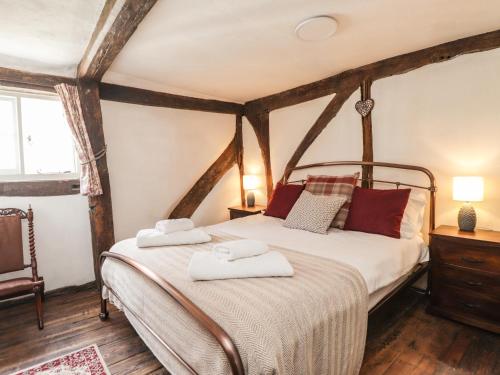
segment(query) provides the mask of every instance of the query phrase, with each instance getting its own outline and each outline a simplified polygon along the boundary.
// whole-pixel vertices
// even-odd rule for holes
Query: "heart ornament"
[[[362,117],[366,117],[372,110],[374,106],[374,100],[372,99],[368,99],[366,100],[361,100],[357,102],[356,101],[355,108],[359,114],[360,113]]]

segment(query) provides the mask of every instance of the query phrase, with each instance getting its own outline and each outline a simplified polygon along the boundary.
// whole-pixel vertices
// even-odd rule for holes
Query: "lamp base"
[[[255,197],[254,193],[250,191],[250,192],[247,193],[247,196],[246,201],[247,207],[254,207],[255,205]]]
[[[475,211],[472,205],[468,204],[464,204],[460,209],[458,216],[458,226],[461,231],[466,231],[473,232],[475,228],[477,219]]]

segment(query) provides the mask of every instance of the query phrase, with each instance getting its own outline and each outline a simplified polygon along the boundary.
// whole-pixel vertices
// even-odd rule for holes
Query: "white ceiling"
[[[257,0],[245,1],[223,0],[160,0],[143,21],[113,64],[104,80],[127,84],[130,76],[140,82],[150,81],[172,90],[189,91],[241,102],[281,91],[302,84],[317,80],[344,70],[392,56],[467,36],[500,29],[500,0]],[[302,19],[319,14],[333,15],[340,22],[337,34],[329,40],[316,42],[304,42],[294,37],[294,28]]]
[[[104,81],[174,92],[243,102],[326,77],[344,70],[396,55],[467,36],[500,29],[500,0],[246,0],[159,0],[140,25],[105,76]],[[83,54],[99,16],[105,0],[0,0],[0,66],[35,72],[71,76],[75,76],[77,65]],[[295,37],[294,28],[302,19],[321,14],[333,15],[339,22],[339,29],[334,37],[326,41],[304,42]]]
[[[0,0],[0,66],[33,72],[69,76],[75,76],[77,66],[89,41],[104,4],[105,0]]]

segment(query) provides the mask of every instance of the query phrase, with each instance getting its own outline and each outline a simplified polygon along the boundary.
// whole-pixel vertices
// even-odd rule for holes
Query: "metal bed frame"
[[[233,375],[245,375],[243,364],[237,348],[228,334],[211,318],[181,292],[165,279],[161,277],[142,264],[128,257],[116,253],[105,251],[100,256],[101,265],[108,258],[121,263],[136,271],[154,283],[177,303],[215,339],[224,351]],[[430,192],[429,227],[430,232],[435,229],[435,196],[437,190],[433,174],[427,169],[419,166],[381,162],[349,161],[335,161],[303,165],[288,169],[283,177],[283,183],[293,183],[299,181],[288,181],[288,176],[294,171],[320,167],[351,166],[360,166],[366,168],[381,167],[414,171],[424,173],[429,178],[429,185],[425,186],[410,184],[397,181],[380,180],[370,177],[358,179],[367,187],[373,188],[373,183],[393,184],[398,188],[402,186],[427,190]],[[106,287],[111,294],[160,342],[169,353],[173,355],[186,370],[193,375],[198,374],[184,359],[149,327],[147,323],[130,309],[108,285],[102,279],[102,285]],[[394,297],[399,291],[412,284],[426,272],[429,266],[427,262],[415,266],[407,275],[406,279],[373,307],[369,312],[369,316]],[[101,311],[99,315],[100,319],[105,321],[108,317],[107,300],[103,298],[101,293]]]

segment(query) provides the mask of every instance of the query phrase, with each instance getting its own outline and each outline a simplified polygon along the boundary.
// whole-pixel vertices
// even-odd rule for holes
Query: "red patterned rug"
[[[23,370],[16,372],[10,375],[110,375],[110,373],[106,366],[96,345],[92,345],[73,352]]]

